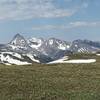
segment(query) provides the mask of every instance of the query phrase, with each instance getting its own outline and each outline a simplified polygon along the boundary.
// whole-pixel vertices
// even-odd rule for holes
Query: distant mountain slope
[[[70,50],[76,53],[95,53],[99,51],[100,51],[100,43],[99,42],[95,42],[87,40],[75,40],[74,42],[73,40]]]
[[[1,44],[0,47],[0,63],[7,64],[14,64],[18,65],[31,64],[34,62],[41,63],[47,63],[58,60],[67,55],[68,56],[75,53],[93,53],[100,52],[100,42],[96,42],[87,40],[74,40],[72,43],[60,40],[61,39],[51,38],[50,38],[46,40],[42,38],[33,38],[33,37],[29,39],[25,39],[22,35],[18,34],[16,34],[12,40],[7,44]]]

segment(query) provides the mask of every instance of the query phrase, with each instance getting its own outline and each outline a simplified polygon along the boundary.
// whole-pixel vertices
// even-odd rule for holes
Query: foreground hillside
[[[100,58],[98,57],[97,56],[97,61],[96,63],[88,64],[53,64],[49,65],[41,64],[37,64],[22,66],[10,66],[0,65],[0,100],[100,100]]]

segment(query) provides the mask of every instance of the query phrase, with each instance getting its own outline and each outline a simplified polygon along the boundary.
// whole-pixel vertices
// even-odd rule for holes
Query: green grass
[[[0,100],[100,100],[100,58],[98,57],[96,57],[97,61],[96,63],[90,64],[56,64],[52,65],[38,64],[34,64],[30,66],[14,66],[16,65],[10,66],[0,65]]]

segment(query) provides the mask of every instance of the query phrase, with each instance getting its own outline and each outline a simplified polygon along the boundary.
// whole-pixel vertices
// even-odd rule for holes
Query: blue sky
[[[23,35],[23,36],[27,38],[36,37],[41,37],[46,38],[55,37],[63,40],[70,41],[77,39],[86,39],[100,41],[100,0],[0,0],[0,43],[6,43],[10,41],[13,37],[15,34],[19,33]]]

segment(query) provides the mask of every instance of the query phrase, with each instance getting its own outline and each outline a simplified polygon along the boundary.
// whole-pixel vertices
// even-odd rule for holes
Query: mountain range
[[[95,53],[100,52],[100,42],[98,42],[87,40],[80,40],[80,39],[69,42],[54,38],[50,38],[46,40],[47,39],[39,38],[35,38],[25,39],[22,35],[18,34],[16,34],[12,40],[9,43],[5,44],[0,44],[0,62],[1,64],[12,65],[12,64],[17,65],[21,65],[32,64],[33,62],[42,63],[47,63],[60,59],[65,56],[68,56],[72,54],[81,53],[90,53],[94,54]]]

